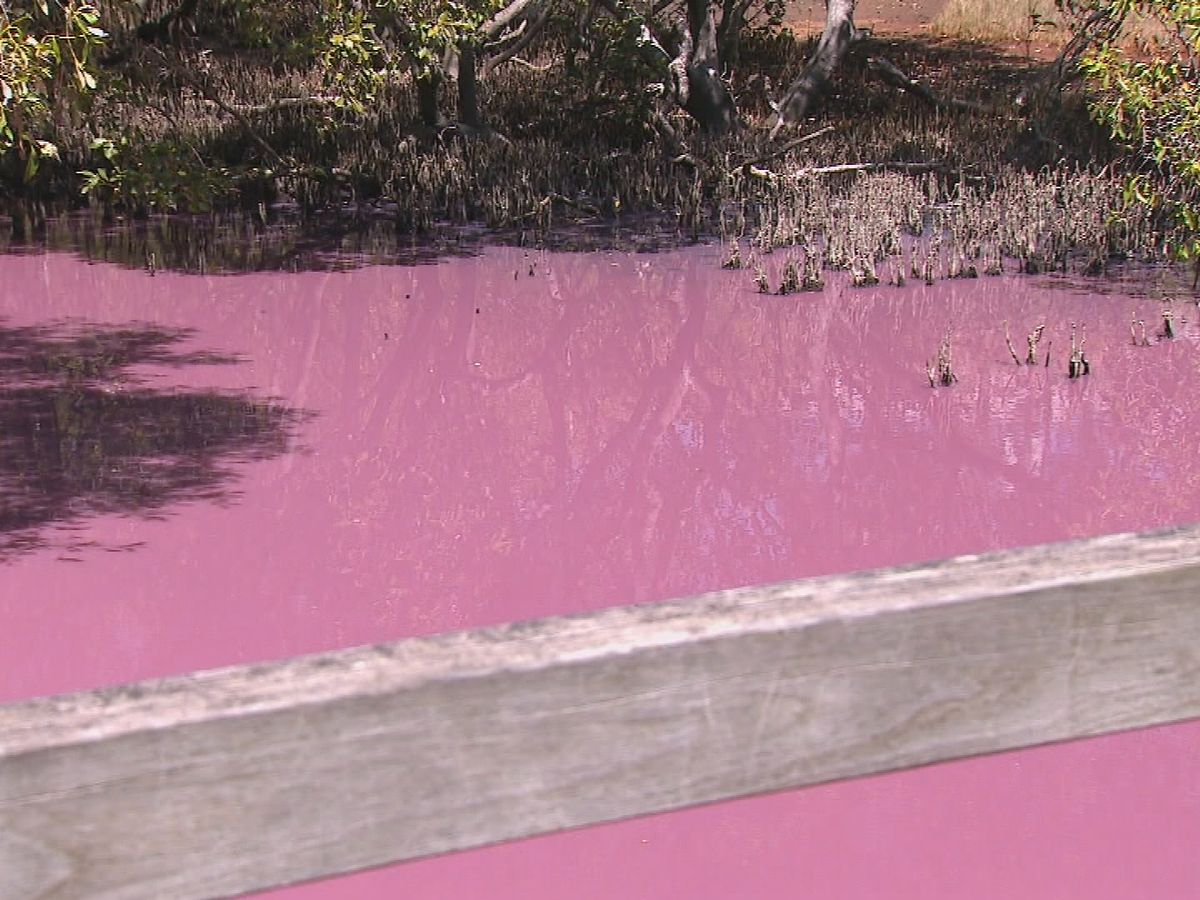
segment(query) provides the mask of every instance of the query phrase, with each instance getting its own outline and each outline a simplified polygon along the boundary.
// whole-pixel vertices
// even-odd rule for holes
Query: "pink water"
[[[1174,305],[1180,338],[1135,348],[1129,338],[1131,312],[1156,325],[1158,300],[1097,282],[993,279],[786,297],[757,296],[747,273],[719,271],[717,249],[694,248],[651,255],[554,255],[501,248],[432,265],[301,274],[206,277],[124,270],[60,254],[0,257],[0,447],[0,499],[24,518],[0,538],[0,701],[402,637],[976,551],[1200,520],[1200,472],[1193,460],[1200,427],[1200,334],[1191,305]],[[498,846],[291,889],[288,897],[555,898],[1103,898],[1195,896],[1200,884],[1200,726],[1184,724],[751,799]],[[154,333],[160,350],[87,370],[66,388],[63,361],[99,332],[110,345]],[[1045,321],[1051,368],[1014,366],[1002,341],[1006,317],[1020,348],[1025,330]],[[932,391],[922,370],[950,327],[959,384]],[[1069,321],[1085,323],[1092,375],[1073,383],[1065,377]],[[33,345],[58,361],[39,367],[17,361]],[[158,494],[138,494],[140,477],[158,477]],[[110,459],[129,431],[144,436]]]

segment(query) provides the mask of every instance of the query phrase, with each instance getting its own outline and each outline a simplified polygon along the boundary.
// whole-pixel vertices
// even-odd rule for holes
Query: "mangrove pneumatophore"
[[[939,344],[936,357],[933,361],[926,364],[926,371],[931,387],[943,386],[948,387],[958,380],[953,368],[952,353],[952,337],[948,331]]]
[[[1071,322],[1070,351],[1068,362],[1068,378],[1075,379],[1090,374],[1090,364],[1086,356],[1084,345],[1087,335],[1080,334],[1077,342],[1076,329],[1076,324]]]

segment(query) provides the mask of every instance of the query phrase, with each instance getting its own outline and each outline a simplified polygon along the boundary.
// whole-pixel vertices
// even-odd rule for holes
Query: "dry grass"
[[[1030,40],[1035,36],[1044,41],[1047,35],[1052,36],[1057,29],[1048,23],[1058,23],[1060,14],[1052,0],[950,0],[934,23],[935,30],[945,35],[966,40],[997,41],[1005,42]]]
[[[933,22],[935,32],[955,39],[1013,44],[1015,49],[1037,56],[1052,55],[1070,39],[1072,23],[1068,13],[1058,9],[1054,0],[948,0],[944,9]],[[1162,25],[1135,10],[1130,13],[1125,29],[1125,45],[1132,48],[1150,45],[1163,36]]]

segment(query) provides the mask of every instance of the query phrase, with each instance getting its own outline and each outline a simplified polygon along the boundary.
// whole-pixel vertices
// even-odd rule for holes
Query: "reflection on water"
[[[0,563],[17,552],[44,546],[50,526],[63,526],[94,514],[162,515],[174,505],[193,500],[218,501],[228,496],[235,462],[278,456],[287,449],[289,436],[301,415],[285,406],[260,402],[248,396],[205,391],[162,391],[140,385],[131,368],[140,365],[179,366],[236,363],[236,357],[172,349],[190,332],[152,327],[52,326],[0,327]],[[67,540],[67,549],[78,550],[83,546]]]
[[[55,557],[24,553],[8,579],[72,594],[78,569],[113,580],[105,609],[122,609],[136,596],[168,598],[191,631],[214,610],[214,597],[251,597],[259,616],[234,646],[222,634],[189,645],[187,661],[153,649],[107,660],[120,679],[766,582],[1200,519],[1200,474],[1191,461],[1200,412],[1190,398],[1200,386],[1196,318],[1179,303],[1178,339],[1138,348],[1128,338],[1131,311],[1153,323],[1160,303],[1149,297],[1087,293],[1084,282],[1003,278],[854,290],[837,281],[825,295],[759,296],[749,273],[720,271],[718,247],[645,254],[564,254],[493,248],[429,265],[368,267],[347,271],[200,277],[87,264],[59,254],[0,257],[7,279],[1,353],[6,547],[35,546],[39,527],[69,521],[84,528],[71,539],[141,545],[136,554],[81,554],[86,564],[54,567]],[[246,500],[224,514],[198,503],[167,524],[134,528],[110,513],[153,512],[230,490],[229,466],[253,460],[236,483]],[[1014,367],[1003,342],[1006,319],[1016,340],[1041,323],[1052,366]],[[923,369],[947,329],[953,334],[957,385],[931,391]],[[1071,322],[1086,330],[1092,375],[1073,382],[1065,373]],[[11,691],[90,686],[84,670],[64,668],[42,688],[15,663]],[[305,454],[281,454],[298,415],[287,408],[317,412],[303,427]],[[101,324],[71,328],[50,324],[74,317]]]
[[[7,230],[0,228],[0,255],[64,251],[89,259],[147,271],[205,274],[240,274],[254,272],[346,271],[368,265],[413,265],[478,255],[488,247],[534,245],[560,251],[613,250],[644,253],[695,244],[695,239],[681,235],[670,217],[626,216],[619,224],[606,220],[584,221],[558,226],[549,233],[518,228],[499,232],[471,226],[448,226],[420,236],[403,237],[396,232],[394,211],[338,213],[329,210],[318,222],[302,219],[296,211],[274,209],[266,222],[239,214],[226,216],[156,216],[104,227],[93,214],[81,214],[51,221],[36,242],[10,241]]]

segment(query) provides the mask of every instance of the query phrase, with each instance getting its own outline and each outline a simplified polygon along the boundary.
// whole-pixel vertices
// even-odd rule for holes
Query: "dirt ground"
[[[861,27],[869,27],[877,31],[896,32],[908,34],[926,32],[946,5],[946,0],[859,0],[856,7],[855,23]],[[825,15],[825,0],[793,0],[787,19],[790,24],[799,29],[806,26],[817,27],[823,24]]]
[[[937,21],[951,0],[858,0],[854,20],[857,26],[871,29],[876,36],[954,38],[958,36],[944,34]],[[992,40],[987,42],[993,50],[1003,54],[1045,60],[1053,59],[1061,48],[1064,32],[1050,30],[1033,36],[1029,44],[1015,40]],[[825,0],[791,0],[784,22],[801,35],[819,32],[823,28],[825,15]]]

